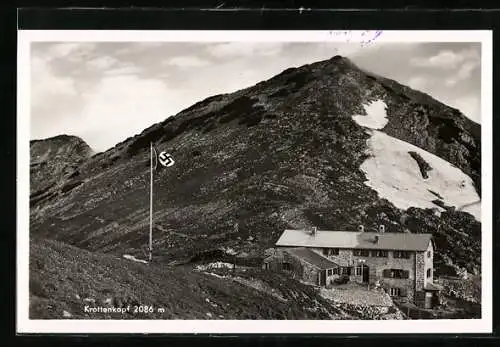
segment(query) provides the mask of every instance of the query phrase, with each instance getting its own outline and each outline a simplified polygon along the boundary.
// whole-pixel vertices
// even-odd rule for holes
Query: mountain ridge
[[[395,138],[416,146],[453,164],[473,179],[476,190],[480,192],[480,134],[464,115],[425,94],[416,92],[394,81],[369,76],[345,58],[337,56],[328,60],[285,70],[272,78],[236,92],[209,97],[117,144],[106,152],[98,153],[79,164],[77,175],[62,178],[61,182],[43,192],[45,198],[35,202],[31,215],[32,232],[37,235],[55,239],[89,250],[139,254],[147,242],[149,146],[150,142],[175,156],[176,166],[158,171],[155,177],[155,247],[158,258],[167,261],[184,258],[224,245],[236,248],[239,252],[260,254],[264,248],[272,246],[284,228],[317,226],[326,229],[354,229],[361,223],[368,228],[384,223],[390,233],[407,229],[416,232],[433,232],[441,252],[437,268],[446,273],[452,265],[467,268],[471,272],[480,272],[480,225],[470,214],[448,207],[399,209],[365,184],[367,177],[360,167],[370,156],[367,142],[371,135],[352,119],[354,115],[367,115],[363,105],[381,99],[387,106],[387,124],[381,131]],[[447,249],[450,244],[461,244],[462,248]]]
[[[452,108],[424,93],[412,89],[392,80],[367,73],[363,78],[379,82],[383,90],[378,90],[379,94],[383,92],[394,92],[397,96],[397,104],[389,103],[388,108],[388,114],[390,118],[396,118],[397,122],[390,122],[385,130],[390,135],[415,145],[441,157],[455,165],[471,176],[475,182],[478,194],[481,194],[480,183],[480,125],[465,117],[459,110]],[[247,96],[255,91],[267,93],[269,97],[282,98],[294,93],[304,91],[304,87],[310,83],[314,83],[315,77],[309,76],[319,70],[321,74],[325,72],[345,74],[354,71],[357,75],[366,73],[346,57],[336,56],[330,59],[285,70],[270,79],[232,93],[212,96],[183,110],[173,117],[180,117],[175,120],[171,117],[146,129],[140,134],[133,137],[143,135],[147,136],[150,129],[152,133],[151,138],[154,142],[156,129],[171,122],[179,121],[183,117],[187,117],[183,122],[190,121],[187,115],[197,106],[198,112],[201,107],[205,108],[231,95],[245,107],[244,99],[238,99],[239,95]],[[437,135],[447,138],[449,142],[440,145],[428,140],[433,138]],[[320,100],[319,107],[326,107],[337,106],[330,102]],[[351,110],[350,114],[363,114],[364,110],[360,106]],[[464,138],[456,138],[456,134],[462,126],[466,132]],[[404,129],[391,128],[391,124],[404,125],[410,125]],[[276,90],[275,82],[292,88],[281,87]],[[194,122],[211,122],[198,118],[191,119]],[[409,103],[408,107],[400,107],[402,100]],[[248,121],[259,122],[261,118],[257,117]],[[424,113],[428,119],[419,119]],[[445,127],[439,122],[446,122]],[[267,115],[272,117],[272,111]],[[406,117],[412,117],[409,122]],[[205,130],[210,131],[209,125]]]
[[[109,152],[126,143],[143,136],[152,135],[150,139],[157,140],[156,131],[170,123],[181,120],[181,118],[186,117],[183,121],[194,120],[187,117],[191,111],[206,107],[226,97],[230,97],[234,95],[233,100],[240,94],[244,94],[258,87],[278,81],[286,76],[293,77],[293,74],[299,72],[303,69],[309,68],[314,69],[322,64],[327,66],[331,65],[354,69],[365,74],[367,78],[379,82],[383,88],[392,91],[396,89],[397,95],[407,99],[404,95],[410,93],[415,101],[439,107],[438,111],[444,108],[450,109],[451,113],[443,115],[446,117],[436,117],[435,122],[452,118],[459,119],[460,125],[464,125],[471,136],[478,144],[474,143],[474,145],[480,145],[480,141],[476,141],[480,138],[480,124],[474,122],[466,117],[457,109],[446,105],[442,102],[425,93],[414,90],[395,81],[358,68],[349,58],[337,55],[332,58],[317,62],[296,67],[289,68],[274,76],[268,80],[259,82],[252,86],[247,87],[231,93],[227,93],[210,96],[182,110],[175,115],[169,116],[164,120],[154,124],[135,135],[129,137],[118,143],[113,147],[103,152],[95,154],[99,156]],[[401,138],[394,129],[383,129],[390,132],[391,135],[422,148],[428,150],[431,144],[420,142],[415,139],[408,141],[408,136]],[[465,169],[464,171],[474,177],[475,182],[478,186],[478,194],[481,194],[480,187],[480,174],[469,169]],[[435,149],[431,148],[430,152],[435,154],[455,164],[454,160],[449,160],[453,155],[444,156],[439,153],[434,153]],[[301,87],[309,81],[299,76],[299,84]],[[480,159],[475,159],[475,170],[480,170]],[[456,166],[463,169],[463,165],[457,164]],[[417,109],[417,113],[425,110]],[[465,143],[470,144],[469,138]],[[413,136],[418,129],[414,129]],[[365,112],[361,108],[359,112]],[[396,114],[400,118],[400,112]],[[164,139],[166,136],[159,136]],[[44,141],[42,140],[32,140],[35,141]],[[274,95],[276,98],[280,95]],[[196,117],[193,122],[196,123]]]

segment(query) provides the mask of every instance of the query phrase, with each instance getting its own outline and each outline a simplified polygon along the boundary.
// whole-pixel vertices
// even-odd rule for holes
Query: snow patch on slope
[[[407,209],[412,206],[422,208],[434,208],[443,209],[432,202],[438,198],[432,191],[442,197],[442,202],[448,206],[453,206],[468,212],[480,222],[480,198],[475,190],[472,179],[459,169],[448,162],[418,147],[390,136],[382,132],[374,130],[371,137],[368,141],[370,157],[361,165],[361,169],[369,180],[364,183],[377,191],[380,197],[389,200],[398,208]],[[432,168],[428,173],[429,178],[423,179],[417,162],[409,155],[408,151],[413,151],[419,154]]]
[[[377,100],[363,106],[367,115],[354,115],[353,118],[359,125],[373,129],[382,129],[388,122],[386,111],[387,106],[383,100]]]
[[[148,262],[144,260],[138,259],[131,255],[125,254],[124,253],[123,258],[133,261],[147,264]]]
[[[380,131],[374,130],[368,130],[372,136],[368,139],[368,152],[371,156],[361,166],[361,170],[365,173],[368,181],[364,183],[376,191],[380,197],[388,200],[401,209],[407,209],[411,207],[424,208],[436,208],[441,211],[445,210],[432,202],[438,199],[447,206],[453,206],[459,210],[471,213],[479,222],[481,217],[481,201],[474,187],[472,179],[456,167],[441,158],[407,142],[392,137]],[[386,105],[380,100],[364,105],[367,115],[354,115],[353,119],[360,125],[371,129],[382,129],[387,123]],[[428,173],[428,178],[423,178],[418,165],[414,158],[409,154],[410,150],[417,153],[433,168]]]

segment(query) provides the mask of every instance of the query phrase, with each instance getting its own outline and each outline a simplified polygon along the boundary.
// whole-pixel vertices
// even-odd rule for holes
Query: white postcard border
[[[482,319],[381,321],[371,320],[328,321],[322,320],[110,320],[33,320],[29,319],[29,168],[30,114],[30,42],[194,42],[228,42],[232,41],[277,42],[363,42],[367,31],[332,30],[328,31],[154,31],[102,30],[44,30],[36,31],[22,30],[18,32],[17,141],[17,264],[16,327],[18,333],[264,333],[313,333],[317,334],[358,333],[492,333],[492,201],[493,159],[492,122],[492,31],[483,30],[453,31],[383,31],[376,39],[379,43],[401,42],[481,42],[482,76],[481,86],[482,172],[482,258],[481,262],[482,274]]]

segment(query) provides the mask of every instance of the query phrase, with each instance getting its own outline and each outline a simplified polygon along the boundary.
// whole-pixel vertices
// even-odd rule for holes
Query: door
[[[368,266],[363,264],[362,267],[362,282],[364,283],[368,283],[369,281],[369,268]]]
[[[322,286],[326,285],[326,270],[320,270],[319,273],[319,285]]]
[[[425,302],[424,306],[427,310],[428,309],[432,308],[432,303],[433,293],[431,292],[426,292],[425,295]]]

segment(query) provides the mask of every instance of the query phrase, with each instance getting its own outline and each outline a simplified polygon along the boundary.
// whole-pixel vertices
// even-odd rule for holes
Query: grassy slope
[[[118,319],[260,319],[333,319],[352,318],[327,302],[319,296],[315,289],[283,276],[256,272],[253,276],[260,276],[268,286],[275,288],[281,296],[289,301],[284,302],[271,294],[231,280],[193,271],[186,267],[173,268],[156,265],[147,265],[126,260],[109,255],[89,252],[51,240],[33,239],[30,245],[31,256],[30,261],[30,318],[35,319],[63,319],[63,311],[70,312],[71,318]],[[84,313],[84,305],[108,307],[125,307],[129,305],[151,305],[165,308],[165,313],[132,314],[114,313]],[[85,298],[95,300],[95,303],[85,302]]]

